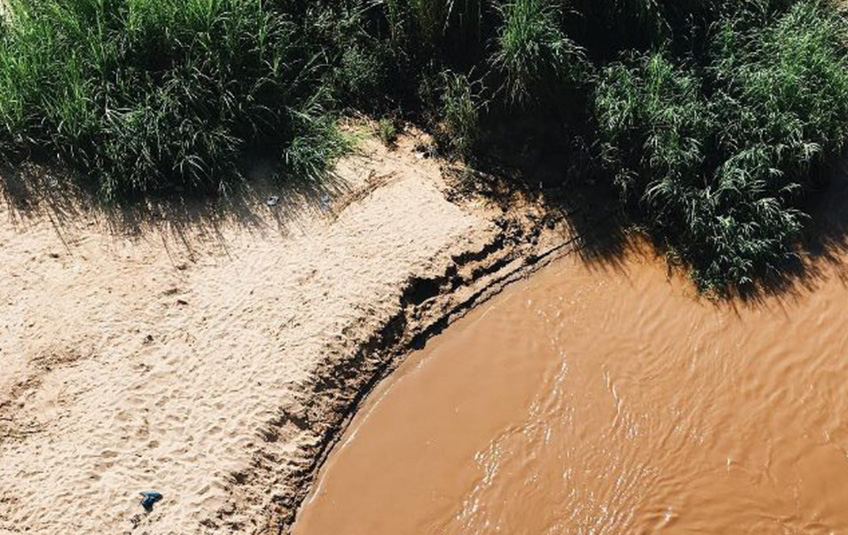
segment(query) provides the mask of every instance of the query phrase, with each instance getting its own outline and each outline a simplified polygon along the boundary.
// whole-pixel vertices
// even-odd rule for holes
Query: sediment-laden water
[[[471,314],[410,359],[370,397],[323,469],[315,489],[300,513],[294,535],[426,535],[779,534],[848,534],[848,288],[833,272],[803,290],[752,304],[719,304],[697,297],[687,283],[668,279],[664,264],[637,254],[619,265],[588,266],[576,258],[565,258]]]

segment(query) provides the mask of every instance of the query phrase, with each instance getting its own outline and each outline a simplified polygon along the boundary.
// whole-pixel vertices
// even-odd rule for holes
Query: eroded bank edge
[[[445,255],[434,263],[434,274],[409,277],[404,286],[396,312],[368,335],[353,350],[328,347],[325,359],[305,384],[298,385],[297,401],[281,409],[260,433],[261,443],[248,469],[232,474],[228,483],[229,502],[212,516],[202,521],[202,531],[290,535],[299,508],[310,491],[319,471],[350,423],[361,404],[373,389],[398,366],[411,351],[422,347],[426,342],[478,305],[497,295],[508,285],[525,277],[580,247],[581,240],[568,231],[561,216],[547,214],[542,216],[520,212],[496,220],[498,229],[480,249]],[[297,444],[295,451],[281,449],[278,444]]]

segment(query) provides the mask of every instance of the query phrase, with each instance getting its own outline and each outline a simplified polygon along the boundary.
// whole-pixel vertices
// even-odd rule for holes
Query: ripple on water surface
[[[574,258],[562,260],[471,314],[410,359],[372,395],[323,470],[295,525],[294,535],[478,535],[501,533],[513,535],[624,534],[848,534],[848,288],[835,276],[814,291],[752,305],[719,305],[695,297],[686,284],[668,280],[663,265],[637,256],[621,266],[589,268]]]

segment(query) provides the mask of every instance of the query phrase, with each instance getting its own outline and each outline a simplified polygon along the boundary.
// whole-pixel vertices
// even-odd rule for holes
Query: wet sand
[[[328,460],[295,525],[294,535],[414,535],[719,534],[848,534],[848,288],[836,271],[827,266],[811,288],[754,303],[716,303],[696,296],[687,282],[668,276],[665,264],[639,252],[619,265],[588,266],[575,256],[563,259],[481,307],[411,357],[371,395]]]

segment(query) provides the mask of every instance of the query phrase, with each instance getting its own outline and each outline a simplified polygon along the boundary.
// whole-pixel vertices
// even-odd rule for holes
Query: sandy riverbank
[[[363,393],[393,365],[394,358],[462,311],[523,272],[527,260],[559,246],[565,238],[560,232],[532,239],[505,220],[501,211],[475,201],[457,205],[447,200],[438,162],[415,155],[413,139],[404,139],[395,152],[365,141],[362,154],[343,160],[331,195],[318,202],[293,197],[270,209],[259,195],[251,206],[230,212],[196,212],[178,220],[153,210],[134,223],[45,201],[23,210],[9,202],[0,207],[0,281],[0,363],[0,533],[77,534],[130,533],[277,533],[288,525],[319,460]],[[146,515],[135,498],[141,490],[158,490],[166,498]]]

